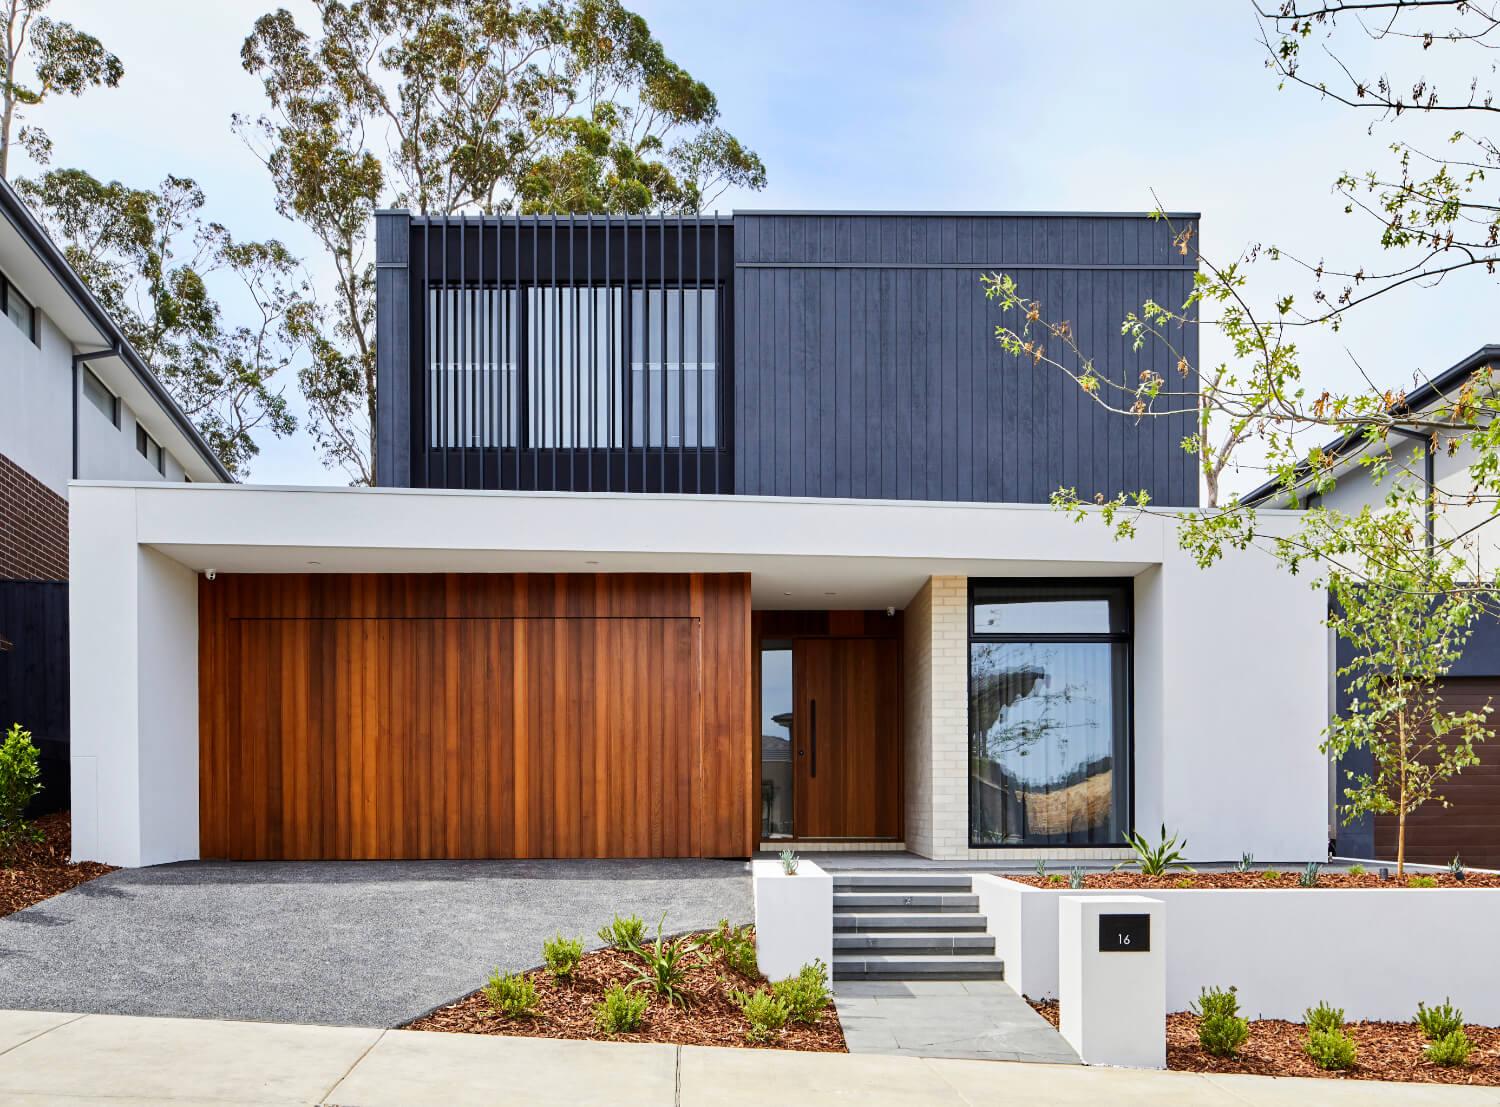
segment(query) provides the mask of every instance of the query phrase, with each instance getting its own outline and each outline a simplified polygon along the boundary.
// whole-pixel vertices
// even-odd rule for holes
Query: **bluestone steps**
[[[1003,963],[994,955],[995,941],[988,932],[968,875],[939,873],[851,873],[834,875],[834,980],[868,980],[1003,979]]]

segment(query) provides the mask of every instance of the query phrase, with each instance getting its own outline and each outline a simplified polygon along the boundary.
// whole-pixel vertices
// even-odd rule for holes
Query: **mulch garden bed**
[[[1299,870],[1255,870],[1245,873],[1233,871],[1174,871],[1162,876],[1147,876],[1130,871],[1088,873],[1084,877],[1084,889],[1172,889],[1179,888],[1224,889],[1298,888]],[[1406,888],[1412,876],[1434,877],[1438,888],[1500,888],[1500,874],[1469,872],[1461,882],[1447,872],[1408,872],[1404,881],[1397,882],[1391,865],[1391,878],[1383,882],[1375,870],[1360,874],[1331,870],[1319,872],[1317,888],[1324,889],[1367,888]],[[1006,878],[1035,887],[1067,891],[1069,887],[1066,873],[1058,873],[1059,878],[1004,874]]]
[[[613,947],[586,953],[569,980],[557,980],[543,968],[524,973],[535,984],[540,1001],[535,1015],[510,1019],[494,1012],[481,989],[406,1025],[404,1030],[778,1049],[824,1052],[848,1052],[832,1001],[815,1025],[790,1023],[768,1042],[754,1043],[746,1040],[747,1021],[729,996],[730,991],[750,991],[757,985],[729,969],[717,954],[705,947],[693,956],[684,991],[691,997],[685,1010],[653,994],[639,1030],[612,1036],[602,1033],[595,1024],[595,1011],[609,985],[631,983],[638,976],[643,962],[635,955]],[[707,932],[693,935],[697,941],[706,937]]]
[[[70,812],[59,812],[38,818],[33,823],[43,834],[41,842],[22,842],[0,864],[0,917],[14,913],[112,871],[114,867],[95,862],[69,863],[70,841]]]
[[[1198,1017],[1186,1011],[1167,1015],[1167,1065],[1171,1070],[1272,1076],[1481,1085],[1500,1085],[1500,1028],[1467,1025],[1465,1029],[1472,1047],[1469,1063],[1461,1067],[1437,1066],[1423,1057],[1427,1041],[1415,1023],[1349,1022],[1344,1029],[1358,1049],[1355,1067],[1342,1072],[1319,1069],[1304,1052],[1308,1032],[1301,1023],[1270,1019],[1249,1021],[1250,1036],[1235,1057],[1216,1057],[1203,1051],[1198,1040]],[[1059,1024],[1058,1001],[1027,1001],[1056,1028]]]

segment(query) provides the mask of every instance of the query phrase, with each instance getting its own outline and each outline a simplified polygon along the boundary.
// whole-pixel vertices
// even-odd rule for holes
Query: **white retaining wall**
[[[1236,986],[1244,1016],[1301,1020],[1305,1010],[1323,1000],[1345,1009],[1348,1019],[1410,1020],[1420,1000],[1430,1004],[1450,998],[1471,1022],[1500,1025],[1500,959],[1492,955],[1493,938],[1500,926],[1500,889],[1150,889],[1146,894],[1165,903],[1171,923],[1166,945],[1168,1011],[1184,1011],[1206,985]],[[1063,896],[1120,895],[1121,889],[1040,889],[983,873],[973,880],[1009,984],[1033,999],[1058,997],[1059,899]]]

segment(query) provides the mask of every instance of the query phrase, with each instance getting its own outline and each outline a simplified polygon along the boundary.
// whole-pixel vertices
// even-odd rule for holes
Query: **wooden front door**
[[[898,642],[894,639],[858,638],[806,638],[795,641],[793,658],[796,832],[800,838],[896,838],[900,832],[900,717]]]

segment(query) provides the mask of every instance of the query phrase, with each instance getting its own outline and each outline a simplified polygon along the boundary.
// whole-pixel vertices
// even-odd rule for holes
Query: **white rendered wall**
[[[973,576],[1133,576],[1137,579],[1135,824],[1153,836],[1160,821],[1186,837],[1191,860],[1230,860],[1249,850],[1263,860],[1294,861],[1325,856],[1327,827],[1326,768],[1316,745],[1326,718],[1326,655],[1320,595],[1257,552],[1231,553],[1217,568],[1203,572],[1176,548],[1174,531],[1160,519],[1143,519],[1137,538],[1117,543],[1095,522],[1075,523],[1046,507],[713,497],[546,495],[194,485],[73,485],[74,784],[95,810],[75,811],[77,847],[114,863],[140,864],[193,856],[197,852],[195,571],[331,572],[748,571],[759,606],[783,606],[786,591],[826,608],[825,591],[838,590],[842,607],[927,605],[907,649],[927,649],[926,693],[906,705],[921,716],[908,739],[908,821],[922,848],[938,857],[1016,860],[1023,851],[968,849],[966,578]],[[1092,858],[1121,856],[1119,849],[1033,852]]]
[[[832,973],[832,877],[812,861],[801,858],[795,875],[786,875],[779,860],[755,860],[751,864],[758,968],[767,978],[774,981],[796,976],[802,967],[818,960]]]
[[[71,471],[71,347],[61,333],[43,316],[40,327],[41,347],[36,346],[8,317],[0,317],[0,452],[53,491],[66,498]]]
[[[136,867],[198,856],[197,607],[196,574],[155,551],[137,546],[133,499],[85,485],[72,488],[70,550],[71,726],[73,858]]]
[[[1487,949],[1500,913],[1500,889],[1281,889],[1231,890],[1166,888],[1144,893],[1165,903],[1170,925],[1166,942],[1168,1011],[1186,1011],[1204,986],[1237,987],[1242,1015],[1300,1021],[1305,1009],[1323,1001],[1345,1008],[1349,1019],[1411,1020],[1419,1000],[1431,1005],[1450,997],[1470,1022],[1493,1026],[1500,1018],[1500,958],[1448,955],[1447,950]],[[1017,991],[1034,999],[1056,998],[1059,987],[1058,909],[1062,896],[1114,896],[1119,890],[1042,890],[986,874],[973,881],[1008,980]],[[1444,949],[1432,951],[1435,935]]]

